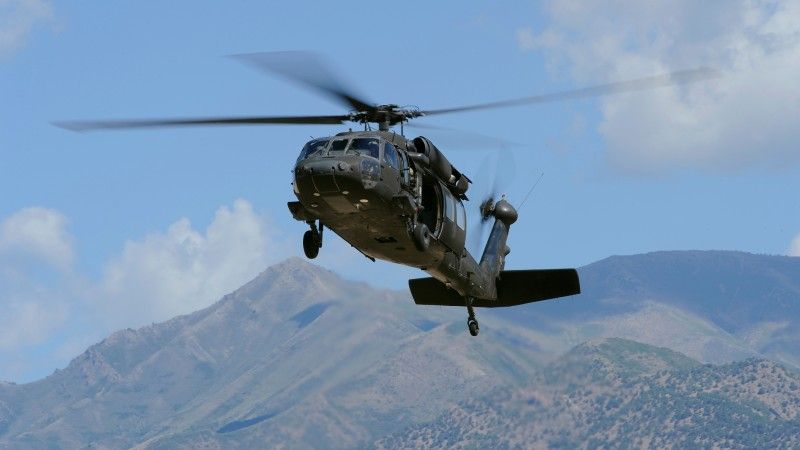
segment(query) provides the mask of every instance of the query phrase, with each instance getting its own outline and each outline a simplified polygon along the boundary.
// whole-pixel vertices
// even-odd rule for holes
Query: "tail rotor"
[[[514,153],[507,149],[503,149],[498,152],[485,158],[478,172],[473,185],[477,188],[473,198],[479,201],[476,209],[471,214],[475,218],[469,223],[474,223],[469,232],[468,248],[474,254],[479,256],[483,249],[487,232],[487,225],[492,217],[495,204],[505,196],[504,192],[511,186],[515,173]]]

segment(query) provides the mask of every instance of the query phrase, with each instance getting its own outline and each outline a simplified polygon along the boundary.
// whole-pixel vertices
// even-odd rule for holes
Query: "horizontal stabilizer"
[[[544,270],[516,270],[502,271],[498,279],[497,286],[498,298],[494,300],[476,299],[472,302],[474,307],[506,307],[572,295],[580,294],[580,284],[576,269],[546,269]],[[444,284],[434,278],[409,279],[409,286],[416,305],[466,306],[465,301],[455,290],[447,288]]]

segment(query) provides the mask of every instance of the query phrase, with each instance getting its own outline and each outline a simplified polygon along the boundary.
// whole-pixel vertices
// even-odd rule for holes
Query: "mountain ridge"
[[[457,308],[419,307],[404,293],[343,279],[335,273],[294,257],[267,269],[245,285],[206,308],[161,323],[115,332],[71,361],[68,366],[39,381],[18,385],[0,382],[0,447],[80,447],[88,445],[141,448],[250,447],[269,442],[295,448],[351,448],[430,423],[465,402],[480,401],[499,387],[509,392],[524,388],[546,368],[577,383],[609,364],[606,346],[613,346],[613,362],[628,369],[612,373],[640,387],[657,381],[642,378],[642,370],[658,367],[685,370],[704,366],[700,362],[728,362],[756,355],[798,358],[794,332],[798,318],[785,314],[786,326],[770,328],[776,312],[768,311],[730,327],[725,321],[748,314],[717,314],[714,308],[732,301],[742,312],[757,307],[750,304],[751,297],[729,295],[739,283],[774,309],[786,300],[790,313],[800,302],[793,278],[800,265],[800,258],[778,260],[733,252],[661,252],[653,254],[607,258],[579,269],[584,280],[584,295],[497,311],[478,311],[485,332],[475,339],[465,333],[465,312]],[[696,298],[682,298],[687,270],[692,272],[712,307],[689,308]],[[611,400],[620,395],[612,385],[601,385]],[[668,387],[678,392],[678,384],[698,381],[675,378]],[[605,339],[614,336],[635,338],[643,343]],[[707,376],[724,370],[724,366],[709,366]],[[735,405],[745,397],[730,397],[725,405]],[[580,358],[581,351],[591,353],[594,359]],[[743,412],[759,416],[763,408]],[[755,267],[753,280],[743,276]],[[595,397],[582,399],[596,406]],[[777,391],[778,406],[785,400]]]
[[[501,387],[484,397],[465,401],[445,411],[435,421],[417,425],[374,442],[375,448],[564,448],[696,446],[738,448],[790,448],[800,444],[800,375],[768,360],[754,359],[718,366],[700,363],[673,351],[623,339],[613,338],[581,344],[543,369],[524,387]],[[661,361],[653,367],[639,364],[641,356],[652,362]]]
[[[579,296],[517,307],[512,310],[499,310],[490,312],[516,324],[526,324],[560,336],[571,345],[593,338],[616,336],[626,337],[657,345],[666,344],[700,360],[719,363],[760,355],[800,368],[800,257],[753,255],[745,252],[708,250],[704,251],[664,251],[628,256],[612,256],[579,268],[583,293]],[[653,323],[663,327],[654,336]]]
[[[238,290],[203,310],[135,330],[122,330],[94,345],[63,369],[37,382],[0,389],[0,408],[9,410],[0,420],[4,441],[12,434],[14,445],[34,446],[57,442],[61,447],[88,441],[116,447],[132,446],[149,441],[151,446],[173,447],[188,438],[196,428],[229,431],[211,436],[237,436],[237,428],[282,436],[290,446],[305,446],[311,437],[294,435],[287,424],[304,417],[328,432],[320,435],[326,442],[340,439],[344,447],[366,440],[379,429],[396,427],[434,416],[443,406],[456,401],[459,390],[485,389],[493,379],[511,383],[528,373],[538,357],[536,349],[516,346],[512,352],[503,342],[501,332],[495,339],[473,340],[455,339],[464,332],[450,328],[445,311],[422,311],[401,294],[344,280],[333,273],[295,258],[270,268]],[[393,423],[371,417],[406,417]],[[452,387],[437,380],[460,380]],[[349,438],[339,436],[341,429],[350,429]]]

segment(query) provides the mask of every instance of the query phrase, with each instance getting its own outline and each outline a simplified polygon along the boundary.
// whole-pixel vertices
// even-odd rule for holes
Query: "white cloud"
[[[537,32],[530,28],[517,30],[517,43],[522,51],[544,51],[551,69],[559,73],[567,72],[580,83],[596,83],[633,78],[694,67],[709,66],[722,71],[722,79],[690,85],[607,97],[601,100],[602,119],[598,129],[607,141],[609,161],[616,167],[633,172],[658,172],[676,169],[726,170],[753,167],[780,167],[800,161],[800,127],[795,126],[800,109],[800,30],[800,3],[792,0],[759,1],[703,2],[665,0],[642,2],[633,0],[599,1],[564,0],[550,3],[547,11],[552,20],[550,26]]]
[[[4,352],[17,350],[21,347],[30,347],[41,343],[47,339],[55,329],[63,323],[67,315],[66,305],[60,301],[53,301],[40,294],[44,294],[43,289],[36,289],[39,291],[25,297],[3,298],[2,303],[3,314],[0,320],[0,355]]]
[[[127,242],[121,254],[108,264],[102,281],[95,294],[98,310],[112,326],[136,326],[163,320],[207,306],[251,279],[271,263],[286,255],[278,239],[273,238],[264,218],[257,215],[247,201],[237,199],[232,208],[221,207],[204,233],[193,228],[188,219],[180,219],[163,232],[154,233],[140,240]]]
[[[43,261],[60,270],[66,270],[72,265],[74,258],[73,239],[66,229],[67,221],[66,217],[57,211],[40,207],[29,207],[15,213],[0,223],[0,256],[19,255]]]
[[[0,57],[12,54],[18,49],[36,26],[50,21],[54,18],[52,8],[49,2],[42,0],[0,0]]]
[[[800,257],[800,234],[798,234],[792,241],[790,245],[790,247],[788,253],[789,256],[795,256]]]
[[[107,263],[101,280],[89,281],[74,272],[73,236],[66,230],[67,218],[57,211],[38,207],[23,208],[0,222],[0,313],[0,379],[28,381],[65,364],[92,342],[120,328],[133,327],[164,320],[205,307],[247,282],[271,264],[289,255],[288,244],[279,239],[266,218],[258,215],[246,200],[236,200],[233,205],[220,207],[206,230],[194,229],[187,218],[179,219],[166,229],[126,243],[120,253]],[[58,270],[41,270],[42,262]]]
[[[74,260],[73,239],[66,228],[67,218],[57,211],[40,207],[29,207],[17,212],[0,222],[0,320],[0,379],[22,376],[32,366],[31,350],[47,341],[66,321],[69,311],[69,281]],[[57,270],[42,270],[50,268]]]

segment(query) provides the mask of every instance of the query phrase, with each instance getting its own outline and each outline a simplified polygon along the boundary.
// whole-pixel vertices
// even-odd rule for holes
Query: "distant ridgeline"
[[[800,257],[756,255],[739,252],[715,251],[671,251],[629,256],[613,256],[579,269],[583,293],[575,297],[491,312],[520,325],[560,336],[571,346],[588,339],[619,336],[675,349],[702,361],[720,363],[751,357],[763,356],[800,369]]]
[[[626,257],[612,257],[581,269],[584,295],[506,310],[482,311],[488,330],[476,339],[463,333],[463,310],[415,306],[408,293],[380,290],[342,279],[331,272],[295,258],[269,268],[252,281],[206,309],[145,328],[117,332],[73,360],[69,366],[40,381],[23,385],[0,383],[0,448],[132,448],[260,448],[266,445],[293,448],[421,447],[576,446],[708,446],[749,448],[798,447],[800,379],[792,367],[798,366],[800,304],[800,258],[759,256],[730,252],[666,252]]]
[[[375,446],[379,448],[449,448],[465,446],[480,448],[517,448],[534,447],[567,448],[627,447],[636,448],[692,447],[713,448],[792,448],[800,445],[800,376],[771,361],[752,359],[720,366],[704,365],[673,351],[621,339],[611,339],[579,346],[538,373],[526,387],[499,388],[477,399],[467,401],[445,411],[434,421],[411,428],[379,440]]]

